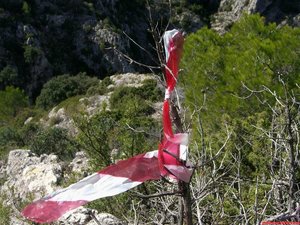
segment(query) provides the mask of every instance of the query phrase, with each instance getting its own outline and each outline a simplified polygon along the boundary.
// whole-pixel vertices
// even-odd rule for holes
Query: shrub
[[[17,69],[9,65],[8,65],[1,70],[0,75],[0,87],[1,89],[8,85],[13,85],[17,83],[17,79],[18,75]]]
[[[105,77],[101,82],[96,85],[92,86],[87,90],[87,94],[89,95],[93,95],[97,94],[102,95],[108,92],[107,86],[108,87],[111,83],[112,85],[112,79],[111,81],[110,77]]]
[[[144,85],[140,87],[121,87],[115,90],[110,99],[110,103],[112,108],[117,109],[125,113],[133,110],[135,115],[149,115],[154,112],[153,108],[149,104],[150,101],[156,101],[162,98],[162,93],[159,89],[155,80],[149,80],[144,80]]]
[[[22,90],[12,87],[8,86],[4,91],[0,91],[0,125],[5,124],[6,124],[19,113],[20,110],[28,106],[28,99],[27,97]]]
[[[47,112],[39,108],[25,107],[27,108],[22,108],[18,114],[15,118],[14,121],[14,125],[17,127],[23,127],[25,122],[31,117],[33,119],[29,122],[31,123],[35,122],[39,122],[42,117],[44,117]]]
[[[18,130],[18,135],[20,139],[19,143],[19,147],[26,147],[31,145],[35,140],[37,135],[42,131],[42,127],[36,123],[29,123],[25,125],[24,125],[19,129]]]
[[[25,15],[29,15],[31,10],[30,6],[28,4],[26,1],[24,1],[22,6],[22,10]]]
[[[61,160],[69,160],[73,158],[74,158],[76,150],[77,150],[77,145],[75,141],[68,137],[67,131],[65,129],[59,128],[53,127],[55,128],[50,128],[40,131],[35,138],[35,139],[31,144],[30,149],[35,153],[38,155],[45,154],[49,154],[53,153],[57,155]]]
[[[0,198],[0,224],[10,224],[10,208],[9,208],[3,204],[3,202]]]
[[[8,154],[9,151],[13,148],[17,147],[19,144],[21,140],[19,135],[16,129],[12,127],[8,126],[3,126],[5,127],[0,127],[0,158],[5,159]]]
[[[110,154],[110,150],[117,147],[117,144],[115,138],[117,134],[118,126],[117,122],[120,118],[120,114],[113,112],[101,112],[89,119],[87,118],[77,118],[76,121],[77,125],[81,131],[78,139],[82,147],[86,152],[90,158],[92,162],[90,163],[94,166],[98,168],[103,166],[107,166],[111,164]]]
[[[39,48],[28,45],[26,45],[22,48],[24,48],[24,59],[26,63],[31,63],[41,54],[41,50]]]
[[[71,117],[76,114],[79,113],[81,113],[84,108],[80,103],[79,105],[79,100],[83,97],[79,95],[78,96],[70,97],[58,104],[57,109],[64,108],[65,111],[67,115]]]
[[[23,125],[21,128],[13,126],[4,126],[0,127],[0,158],[6,158],[7,155],[10,150],[16,148],[22,148],[30,146],[35,140],[38,133],[41,132],[42,128],[38,125],[34,123],[30,123],[26,125]]]
[[[36,105],[41,108],[48,109],[56,105],[62,101],[70,97],[77,95],[85,94],[89,87],[90,87],[99,81],[95,78],[88,77],[85,73],[81,73],[73,77],[67,74],[59,76],[52,79],[45,84],[41,92],[36,101]]]

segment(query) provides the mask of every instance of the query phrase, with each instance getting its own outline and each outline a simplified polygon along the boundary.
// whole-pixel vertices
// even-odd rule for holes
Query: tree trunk
[[[183,206],[183,215],[184,221],[186,225],[191,225],[193,224],[192,219],[192,213],[191,200],[190,189],[189,184],[182,181],[179,182],[179,187],[180,187],[182,192]]]
[[[289,176],[289,195],[288,210],[290,213],[294,212],[295,208],[294,191],[295,193],[295,154],[294,141],[292,127],[292,121],[291,114],[288,101],[286,103],[285,110],[287,125],[287,132],[288,136],[287,139],[288,143],[288,147],[289,161],[290,159],[289,166],[289,170],[288,168]]]
[[[180,208],[180,214],[178,224],[181,225],[184,223],[187,225],[191,225],[193,224],[192,220],[192,216],[191,197],[189,183],[186,183],[180,180],[178,184],[180,192],[182,193],[180,198],[179,201],[180,205],[179,210]],[[172,119],[176,127],[176,132],[180,132],[181,133],[183,132],[183,128],[179,114],[176,107],[174,103],[171,103],[171,111]]]

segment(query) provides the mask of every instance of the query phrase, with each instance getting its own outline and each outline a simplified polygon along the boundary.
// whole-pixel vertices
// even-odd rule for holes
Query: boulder
[[[35,155],[29,150],[18,149],[10,152],[8,158],[6,170],[7,177],[6,178],[7,180],[1,188],[1,194],[7,195],[22,201],[28,201],[28,198],[34,199],[39,198],[43,196],[52,192],[57,189],[57,184],[62,178],[62,170],[61,166],[58,162],[58,159],[56,155],[43,155],[39,157]]]
[[[85,152],[81,151],[79,152],[77,152],[74,159],[72,161],[69,166],[70,167],[72,172],[75,173],[84,173],[86,172],[88,167],[88,163],[89,161],[87,156]]]
[[[108,88],[111,89],[122,86],[136,87],[140,87],[143,85],[143,81],[151,79],[156,79],[156,77],[154,75],[146,74],[126,73],[124,74],[120,74],[111,76],[110,79],[112,80],[113,84],[109,85]]]
[[[83,104],[88,115],[91,116],[103,110],[103,109],[105,105],[107,111],[109,108],[109,96],[105,95],[93,95],[93,96],[81,98],[79,101]]]
[[[97,210],[94,210],[82,207],[80,207],[76,209],[65,214],[60,220],[60,224],[67,225],[75,225],[73,224],[80,225],[100,225],[98,224],[105,225],[126,225],[127,223],[108,213],[98,213]]]
[[[55,107],[49,112],[48,116],[48,120],[46,123],[47,126],[52,126],[65,129],[67,130],[69,135],[71,136],[75,136],[78,132],[78,131],[77,127],[76,127],[73,119],[67,114],[65,109],[63,108],[59,108]]]

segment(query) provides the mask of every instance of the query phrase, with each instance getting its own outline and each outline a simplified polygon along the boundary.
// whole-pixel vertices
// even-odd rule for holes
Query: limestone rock
[[[112,84],[107,87],[110,91],[118,87],[122,86],[135,87],[139,87],[143,85],[143,81],[147,80],[148,79],[155,79],[158,77],[148,74],[126,73],[124,74],[119,74],[110,76],[110,78],[112,82]],[[96,95],[82,98],[78,101],[84,106],[80,107],[90,116],[92,116],[102,110],[109,110],[110,108],[109,102],[110,96],[113,92],[110,92],[105,95]]]
[[[258,13],[263,16],[264,16],[267,22],[275,22],[279,24],[283,22],[293,26],[297,26],[297,22],[292,22],[295,20],[297,21],[297,16],[300,12],[300,1],[296,0],[291,1],[277,0],[221,0],[219,8],[217,13],[213,16],[211,25],[213,29],[222,34],[236,21],[241,17],[243,13]]]
[[[29,123],[32,121],[33,117],[29,117],[25,120],[24,125],[30,124]]]
[[[70,164],[71,171],[75,173],[83,173],[87,170],[88,166],[88,161],[89,161],[87,156],[85,152],[81,151],[76,153],[75,157]]]
[[[58,183],[63,177],[62,168],[56,155],[47,155],[45,154],[39,157],[35,155],[29,150],[18,149],[10,152],[6,166],[7,180],[0,189],[0,193],[10,197],[5,204],[13,206],[11,207],[15,209],[15,201],[26,201],[39,198],[51,193],[59,188]],[[98,223],[105,225],[125,225],[125,223],[109,213],[98,213],[96,210],[80,207],[65,214],[59,221],[53,224],[68,225],[97,225],[97,224],[94,218],[97,218]],[[83,173],[87,168],[88,160],[84,152],[78,152],[69,166],[72,172],[79,173]],[[12,213],[10,220],[10,225],[28,225],[25,219],[17,213]]]
[[[107,88],[111,89],[122,86],[137,87],[139,87],[143,85],[143,81],[144,81],[148,79],[155,79],[155,77],[153,75],[147,74],[126,73],[124,74],[122,74],[114,75],[110,77],[113,82],[114,83]]]
[[[106,225],[126,225],[127,223],[108,213],[99,213],[95,210],[90,209],[82,207],[80,207],[76,209],[65,214],[60,220],[60,224],[65,225],[75,225],[73,224],[80,225],[99,225],[97,224]]]
[[[62,217],[59,221],[64,225],[71,225],[75,224],[80,225],[88,224],[88,222],[92,219],[90,215],[92,213],[94,213],[94,211],[90,209],[87,209],[83,207],[80,207],[76,209],[66,213],[66,214],[62,216]]]
[[[78,58],[82,61],[91,69],[96,73],[109,71],[109,73],[122,72],[132,72],[136,71],[134,66],[129,63],[123,56],[120,52],[126,53],[130,48],[129,44],[129,40],[124,38],[120,34],[116,32],[106,24],[103,20],[98,21],[93,18],[86,17],[81,23],[82,29],[78,30],[74,36],[75,52]]]
[[[6,174],[6,171],[5,173],[6,167],[5,169],[6,166],[4,160],[0,160],[0,180],[5,178]]]
[[[101,214],[97,214],[96,217],[100,224],[107,225],[123,225],[128,224],[120,220],[116,217],[108,213],[99,213]],[[93,220],[89,222],[88,225],[98,225],[96,221],[94,220]]]
[[[69,116],[67,114],[64,108],[57,109],[57,107],[55,107],[49,112],[48,116],[48,120],[46,123],[47,126],[53,126],[65,129],[68,131],[69,135],[74,136],[78,133],[78,129],[76,127],[74,123],[74,120]]]
[[[30,225],[29,221],[28,224],[25,220],[24,218],[23,220],[17,217],[13,216],[11,217],[10,218],[10,224],[8,225]]]
[[[126,39],[119,34],[109,29],[106,28],[102,21],[96,25],[93,30],[94,32],[91,38],[92,42],[96,43],[101,46],[103,53],[103,57],[101,63],[108,71],[121,72],[134,72],[135,70],[134,66],[130,64],[128,60],[126,60],[120,52],[126,52],[126,49],[130,48],[129,39]]]
[[[23,34],[25,53],[24,52],[25,60],[29,64],[30,77],[31,82],[27,87],[31,96],[39,87],[51,77],[53,72],[52,67],[47,58],[44,51],[42,49],[40,41],[40,35],[38,31],[31,25],[27,25],[23,25],[23,30],[22,34]]]
[[[104,109],[104,105],[105,106],[107,111],[109,108],[109,96],[105,95],[93,95],[95,96],[85,97],[80,99],[79,101],[84,105],[85,109],[84,111],[86,111],[89,116],[91,116],[99,112]]]
[[[27,200],[30,194],[34,194],[33,198],[39,198],[56,190],[58,181],[62,178],[62,169],[58,161],[57,156],[53,155],[43,155],[40,157],[35,156],[30,150],[17,149],[10,152],[8,158],[6,170],[7,176],[7,180],[1,188],[1,193],[22,200]]]
[[[161,109],[163,108],[163,102],[158,102],[153,104],[153,109],[154,107],[155,113],[152,115],[151,116],[152,118],[157,120],[158,122],[162,117],[162,113]]]

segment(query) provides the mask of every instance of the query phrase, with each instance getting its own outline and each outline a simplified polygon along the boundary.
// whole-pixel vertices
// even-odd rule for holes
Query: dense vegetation
[[[66,99],[78,95],[82,95],[86,93],[89,88],[97,83],[97,79],[86,76],[84,73],[80,73],[75,76],[65,75],[61,75],[52,79],[44,85],[42,90],[36,101],[37,106],[45,109],[49,109],[54,106]]]
[[[265,25],[263,18],[257,15],[245,16],[233,26],[229,32],[222,36],[206,28],[200,30],[187,38],[182,66],[184,70],[183,78],[186,95],[186,103],[192,112],[193,136],[192,149],[197,155],[196,161],[209,164],[197,171],[197,176],[201,177],[204,172],[207,178],[200,178],[211,187],[206,190],[207,194],[195,203],[203,211],[208,210],[207,205],[214,205],[203,218],[206,221],[213,221],[217,224],[249,223],[256,224],[267,216],[275,215],[288,211],[293,212],[299,199],[299,186],[300,182],[299,169],[299,122],[300,42],[300,29],[286,26],[279,28],[274,24]],[[222,147],[229,136],[225,148]],[[210,184],[211,176],[216,176]]]

